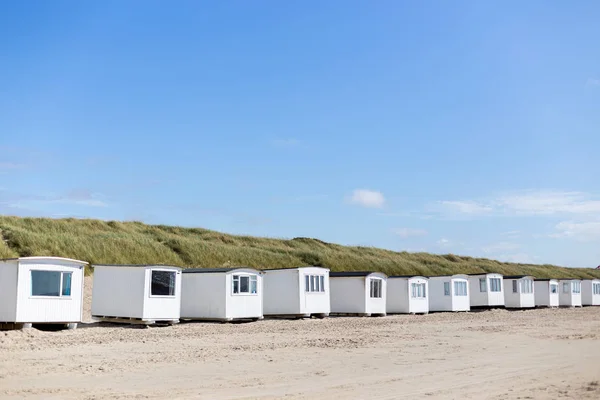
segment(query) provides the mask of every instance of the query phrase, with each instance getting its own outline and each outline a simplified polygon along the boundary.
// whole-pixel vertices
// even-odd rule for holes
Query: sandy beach
[[[600,399],[600,307],[578,309],[545,309],[525,311],[496,310],[458,314],[440,313],[418,316],[405,315],[380,318],[338,318],[303,320],[268,320],[247,324],[184,323],[173,326],[143,329],[105,324],[83,324],[75,331],[48,332],[35,330],[0,332],[0,399],[313,399],[395,399],[423,397],[434,399],[554,399],[559,398]],[[89,321],[91,278],[86,278],[86,320]]]

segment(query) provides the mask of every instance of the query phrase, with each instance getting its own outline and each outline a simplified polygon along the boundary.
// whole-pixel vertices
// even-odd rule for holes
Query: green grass
[[[23,218],[0,215],[0,258],[41,255],[66,257],[84,260],[93,263],[149,263],[179,265],[185,267],[247,266],[262,269],[316,265],[330,268],[334,271],[347,270],[359,270],[380,271],[390,275],[418,274],[423,275],[487,272],[496,272],[508,275],[527,274],[542,278],[578,277],[583,278],[600,277],[600,271],[592,269],[576,269],[545,265],[507,263],[486,259],[452,255],[436,255],[425,253],[396,252],[370,247],[352,247],[326,243],[317,239],[299,238],[288,240],[230,235],[198,228],[187,228],[159,225],[148,225],[137,222],[124,222],[77,219]]]

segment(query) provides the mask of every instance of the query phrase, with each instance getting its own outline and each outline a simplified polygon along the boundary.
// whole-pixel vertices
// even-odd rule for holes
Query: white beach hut
[[[84,272],[84,268],[88,262],[65,258],[39,256],[41,257],[25,257],[0,260],[0,327],[9,328],[28,327],[32,324],[64,324],[71,328],[75,328],[82,319]]]
[[[292,317],[305,318],[313,316],[320,317],[326,317],[330,314],[329,277],[329,269],[319,267],[310,266],[306,267],[263,270],[263,312],[265,316],[280,317]]]
[[[471,308],[478,307],[496,307],[505,305],[503,278],[502,274],[492,273],[485,273],[481,274],[469,274],[468,276],[470,291],[470,296]]]
[[[389,314],[397,313],[426,314],[429,312],[428,284],[429,279],[422,276],[391,276],[387,278],[386,312]]]
[[[535,303],[536,307],[559,307],[559,281],[555,279],[535,279],[534,283],[535,299]]]
[[[581,286],[581,280],[577,279],[560,279],[559,282],[559,305],[562,307],[582,307]]]
[[[470,305],[468,279],[468,275],[456,274],[458,275],[436,276],[429,277],[429,310],[433,312],[442,311],[450,311],[454,312],[470,310]]]
[[[594,279],[590,280],[582,280],[582,306],[596,306],[600,305],[600,279]]]
[[[351,271],[349,272],[330,272],[331,301],[331,312],[335,314],[346,314],[366,316],[386,316],[386,287],[387,277],[384,273]]]
[[[92,317],[104,321],[148,324],[161,323],[177,323],[180,317],[181,295],[181,268],[172,266],[158,265],[94,265],[94,280],[92,298]]]
[[[263,318],[262,272],[254,269],[239,267],[241,268],[215,268],[183,269],[182,274],[181,305],[181,319],[195,319],[228,321],[249,319],[256,320]]]
[[[516,276],[503,276],[505,291],[504,289],[505,303],[505,308],[535,308],[535,298],[534,277],[522,275]]]

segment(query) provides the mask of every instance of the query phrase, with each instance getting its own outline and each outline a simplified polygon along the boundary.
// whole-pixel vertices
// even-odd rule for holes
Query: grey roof
[[[378,273],[375,271],[341,271],[339,272],[330,272],[330,277],[364,277],[374,273]]]
[[[467,274],[463,274],[457,273],[459,274],[455,274],[437,275],[431,275],[426,278],[450,277],[461,276],[468,276]]]
[[[538,281],[545,281],[556,280],[560,280],[556,278],[536,278],[533,280]]]
[[[510,276],[503,276],[504,279],[519,279],[529,277],[531,277],[531,275],[512,275]]]
[[[254,270],[258,273],[261,273],[261,271],[249,267],[245,267],[241,266],[243,267],[239,267],[217,268],[193,268],[185,269],[181,272],[184,273],[225,273],[236,270],[245,269],[249,269]]]
[[[265,271],[269,271],[288,270],[295,270],[303,268],[317,268],[330,269],[326,267],[314,266],[310,265],[306,265],[304,266],[295,267],[275,268],[267,268],[262,270]]]
[[[422,278],[429,279],[428,277],[420,275],[393,275],[395,276],[390,276],[387,278]]]

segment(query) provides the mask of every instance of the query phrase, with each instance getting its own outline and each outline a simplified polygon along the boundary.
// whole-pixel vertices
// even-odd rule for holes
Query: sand
[[[600,307],[578,309],[547,309],[524,311],[496,310],[462,314],[439,313],[422,316],[393,316],[382,318],[337,318],[289,321],[269,320],[243,324],[184,323],[169,327],[143,329],[110,325],[84,324],[74,331],[46,332],[35,330],[0,332],[0,399],[329,399],[454,399],[600,399]],[[92,282],[88,277],[85,285],[88,292]],[[85,310],[89,315],[89,294]]]

